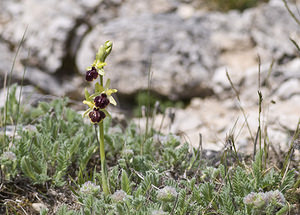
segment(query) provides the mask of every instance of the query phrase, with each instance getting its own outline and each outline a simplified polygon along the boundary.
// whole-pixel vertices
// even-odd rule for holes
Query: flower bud
[[[252,192],[246,196],[245,196],[243,200],[246,205],[251,205],[255,207],[256,208],[260,208],[267,207],[270,203],[275,202],[278,204],[283,205],[284,205],[286,201],[283,194],[278,190],[274,190],[276,191],[262,192],[257,192],[259,193]]]
[[[100,191],[100,186],[96,185],[93,183],[89,181],[85,182],[85,183],[81,185],[80,190],[80,191],[82,194],[86,194],[97,195]]]
[[[102,109],[103,109],[110,103],[109,99],[108,99],[106,94],[102,93],[100,96],[96,96],[94,100],[95,104],[96,107]]]
[[[94,107],[94,110],[89,113],[90,121],[91,119],[92,123],[96,123],[94,124],[101,122],[106,116],[104,112],[96,109]]]
[[[104,45],[100,46],[100,47],[97,54],[96,59],[97,60],[101,62],[105,62],[106,57],[109,55],[112,49],[112,42],[110,41],[106,41]]]
[[[111,197],[114,202],[120,202],[124,200],[124,198],[128,195],[122,190],[117,190]]]
[[[126,156],[127,157],[132,157],[134,153],[133,150],[129,149],[125,149],[122,151],[122,155]]]
[[[112,45],[113,45],[111,41],[106,41],[105,44],[105,53],[107,57],[110,53],[112,49]]]
[[[151,215],[166,215],[169,213],[162,211],[164,210],[153,210],[151,213]]]
[[[1,157],[2,159],[7,160],[13,161],[17,159],[16,155],[15,154],[15,153],[8,151],[9,152],[4,152]]]

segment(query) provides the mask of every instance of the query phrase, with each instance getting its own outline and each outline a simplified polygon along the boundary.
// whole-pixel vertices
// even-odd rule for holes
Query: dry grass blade
[[[287,1],[285,0],[281,0],[283,1],[286,8],[291,16],[300,27],[300,21],[291,10],[288,5]]]
[[[15,65],[17,57],[22,46],[25,40],[25,37],[27,32],[28,26],[27,26],[22,36],[21,40],[18,45],[16,53],[13,60],[12,66],[10,72],[9,71],[8,83],[6,83],[8,73],[5,74],[4,83],[4,93],[7,85],[6,97],[4,109],[4,135],[6,135],[6,131],[7,115],[7,108],[8,103],[7,102],[8,100],[10,87],[12,75]],[[6,141],[6,138],[4,138],[4,141]]]
[[[250,133],[250,137],[254,145],[255,141],[251,131],[250,126],[248,122],[246,114],[244,109],[241,104],[241,102],[238,91],[237,90],[234,86],[234,85],[229,75],[228,71],[226,71],[226,75],[228,80],[229,80],[231,87],[233,90],[234,91],[239,103],[239,107],[242,112],[243,115],[248,129],[249,135]]]
[[[294,147],[295,141],[298,137],[299,139],[300,133],[300,117],[297,124],[297,127],[294,133],[289,149],[287,155],[286,155],[282,170],[281,169],[281,173],[282,177],[285,173],[288,166],[288,164],[291,158],[292,154],[294,150]]]
[[[14,132],[13,135],[12,142],[14,142],[16,131],[17,126],[18,124],[20,113],[19,114],[20,110],[20,105],[22,93],[23,88],[23,84],[27,68],[27,67],[25,64],[23,74],[21,82],[20,91],[18,100],[17,109],[17,115],[16,119]],[[26,58],[29,58],[30,54],[30,49],[28,52],[28,57]]]

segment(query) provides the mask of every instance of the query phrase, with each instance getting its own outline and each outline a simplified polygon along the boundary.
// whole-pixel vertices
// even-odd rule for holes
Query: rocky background
[[[84,80],[85,69],[92,61],[98,46],[108,40],[114,41],[113,53],[109,56],[106,70],[112,80],[112,86],[119,90],[118,99],[127,103],[138,91],[147,89],[149,70],[152,74],[151,90],[167,99],[191,101],[185,109],[175,109],[166,111],[175,113],[173,122],[169,117],[165,117],[161,130],[167,132],[171,131],[179,134],[197,148],[200,132],[203,136],[203,148],[220,150],[225,146],[225,137],[233,133],[236,138],[237,147],[245,151],[252,150],[252,140],[256,134],[258,123],[258,90],[262,90],[263,100],[262,122],[269,136],[269,141],[277,148],[286,148],[292,131],[295,129],[300,116],[300,64],[299,53],[290,38],[300,43],[300,28],[288,13],[281,0],[273,0],[242,12],[232,11],[225,13],[210,11],[203,7],[200,0],[88,0],[42,0],[0,0],[0,87],[4,86],[5,76],[10,70],[19,43],[26,28],[27,29],[25,41],[17,58],[12,77],[14,83],[21,81],[25,64],[27,68],[25,78],[25,94],[33,96],[38,93],[56,96],[67,96],[80,102],[83,98],[83,89],[87,86]],[[239,101],[226,76],[227,70],[239,95]],[[153,124],[159,129],[164,115],[157,115]],[[1,103],[3,104],[5,92],[1,91]],[[245,123],[246,118],[251,130],[250,134]],[[290,4],[291,9],[296,12],[296,5]],[[138,119],[137,123],[145,124],[143,119]],[[260,78],[257,77],[260,63]],[[124,105],[120,102],[119,109]],[[240,107],[244,109],[244,116]]]

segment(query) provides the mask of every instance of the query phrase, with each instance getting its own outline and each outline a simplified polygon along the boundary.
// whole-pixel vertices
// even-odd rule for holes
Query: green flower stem
[[[102,120],[99,124],[99,135],[100,151],[101,169],[102,182],[103,190],[106,195],[109,194],[110,194],[109,184],[108,181],[107,172],[105,156],[104,138],[104,129],[103,122]],[[100,76],[100,85],[103,86],[103,78],[104,77]]]

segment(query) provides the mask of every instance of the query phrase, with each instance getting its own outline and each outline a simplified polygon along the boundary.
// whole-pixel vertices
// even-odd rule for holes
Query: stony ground
[[[125,0],[104,1],[96,0],[87,2],[71,0],[62,2],[49,0],[41,4],[36,0],[29,0],[25,2],[4,0],[0,4],[0,61],[0,86],[4,83],[5,75],[12,65],[12,61],[23,33],[28,25],[26,38],[16,62],[12,78],[14,82],[21,79],[24,66],[27,65],[25,80],[27,93],[36,102],[41,98],[38,93],[60,96],[66,95],[80,102],[83,97],[83,75],[99,44],[108,39],[114,41],[114,51],[109,60],[108,75],[112,80],[112,87],[119,89],[120,110],[130,105],[132,98],[139,90],[148,89],[148,71],[152,71],[151,90],[171,100],[185,100],[190,101],[186,109],[174,109],[175,117],[170,128],[166,117],[162,129],[166,132],[171,131],[185,136],[192,145],[197,146],[201,132],[205,148],[220,150],[224,145],[225,138],[232,128],[237,137],[237,145],[242,150],[251,152],[252,146],[248,144],[255,136],[258,125],[258,90],[262,91],[263,101],[262,124],[271,137],[270,141],[277,147],[285,150],[289,142],[290,133],[294,130],[300,115],[300,84],[298,51],[290,39],[300,43],[300,28],[288,13],[281,0],[273,0],[243,12],[233,11],[226,13],[211,11],[195,0],[190,4],[184,1],[170,0],[141,1]],[[226,75],[227,70],[239,95],[239,101]],[[158,115],[154,125],[159,128],[164,115]],[[290,4],[291,10],[296,12],[296,5]],[[245,123],[246,118],[252,134],[250,134]],[[258,79],[260,61],[260,85]]]

